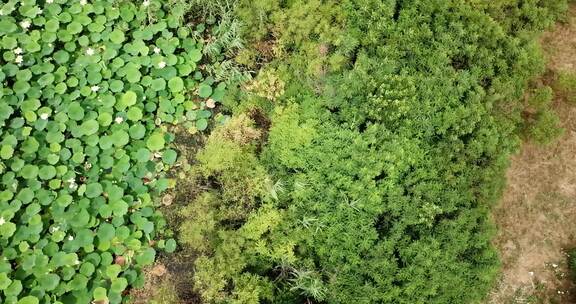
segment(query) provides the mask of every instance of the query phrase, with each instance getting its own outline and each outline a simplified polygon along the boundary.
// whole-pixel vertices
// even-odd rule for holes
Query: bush
[[[551,88],[546,86],[534,89],[528,95],[526,108],[524,111],[524,134],[527,139],[541,145],[549,145],[555,141],[564,134],[564,130],[561,126],[560,120],[558,116],[551,107],[551,103],[554,96],[554,93]]]
[[[564,129],[560,125],[560,120],[556,113],[551,110],[543,110],[545,111],[538,112],[535,116],[529,123],[527,130],[527,134],[530,140],[542,145],[548,145],[552,143],[564,134]]]
[[[517,149],[522,106],[519,101],[530,80],[543,70],[543,60],[535,39],[539,30],[553,22],[558,5],[548,1],[531,2],[519,1],[385,1],[238,1],[235,12],[245,23],[253,53],[262,55],[265,73],[261,78],[284,84],[281,91],[263,85],[239,94],[237,99],[269,115],[272,124],[258,124],[268,141],[260,148],[211,137],[200,156],[199,173],[221,165],[245,186],[231,194],[225,172],[205,175],[216,184],[187,208],[188,215],[181,238],[192,237],[201,256],[196,263],[195,287],[207,303],[476,303],[482,301],[497,276],[499,261],[490,241],[494,231],[488,215],[490,207],[500,196],[509,155]],[[262,188],[241,180],[243,176],[256,181],[275,180]],[[259,42],[276,47],[272,57],[267,57]],[[502,6],[515,13],[509,16],[498,15]],[[228,212],[242,215],[229,221]],[[230,161],[226,155],[243,161]],[[542,102],[549,98],[542,92]],[[234,109],[248,109],[241,105]]]
[[[568,263],[569,269],[572,273],[572,274],[575,278],[575,283],[576,281],[576,249],[572,249],[568,254]]]
[[[201,256],[196,263],[195,286],[207,303],[469,303],[481,302],[497,277],[499,262],[490,240],[494,230],[488,218],[489,209],[501,192],[509,155],[516,150],[523,106],[519,101],[530,79],[543,70],[543,62],[535,38],[539,30],[552,23],[558,6],[550,2],[499,1],[515,14],[498,16],[489,1],[359,1],[260,1],[251,6],[241,1],[236,12],[245,22],[251,41],[267,42],[273,37],[281,50],[263,68],[274,73],[274,83],[284,83],[284,91],[271,97],[254,91],[239,93],[237,98],[270,114],[271,126],[259,125],[268,139],[261,149],[212,138],[201,155],[200,169],[213,161],[234,173],[235,181],[262,175],[277,182],[263,188],[276,195],[254,190],[251,183],[227,193],[229,187],[213,187],[188,208],[194,212],[183,225],[198,222],[187,232],[204,245],[195,245]],[[241,220],[226,221],[227,210],[243,210]],[[227,184],[225,174],[210,175],[218,186]],[[242,155],[243,162],[230,162],[224,154]]]
[[[194,131],[206,129],[211,115],[205,104],[211,98],[213,104],[222,98],[226,87],[199,69],[199,64],[209,64],[203,53],[204,44],[192,36],[203,36],[204,28],[184,26],[182,15],[174,15],[165,1],[146,1],[137,4],[125,1],[69,1],[56,0],[37,3],[33,1],[0,3],[0,28],[0,175],[0,303],[120,303],[126,288],[142,286],[141,267],[153,263],[157,250],[174,251],[176,242],[160,237],[165,225],[161,212],[155,211],[154,197],[172,185],[164,174],[176,161],[177,153],[168,147],[173,138],[167,125],[184,121],[184,126]]]
[[[567,102],[576,103],[576,74],[567,72],[561,72],[558,77],[555,83],[555,89],[560,96],[564,97]]]

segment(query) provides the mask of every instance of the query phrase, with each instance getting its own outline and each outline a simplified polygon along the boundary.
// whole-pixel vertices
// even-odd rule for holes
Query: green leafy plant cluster
[[[255,81],[282,83],[282,89],[261,94],[262,88],[238,92],[237,102],[226,103],[238,114],[248,118],[239,129],[254,129],[262,135],[244,140],[231,139],[225,125],[211,135],[190,174],[205,190],[185,207],[180,235],[183,244],[198,252],[193,286],[206,303],[480,303],[490,289],[499,270],[499,259],[490,241],[494,230],[489,218],[490,207],[500,197],[509,156],[517,149],[525,105],[520,101],[530,80],[543,71],[543,60],[536,43],[537,34],[554,20],[565,5],[564,1],[475,1],[369,0],[353,1],[238,1],[235,9],[253,43],[252,55],[240,54],[242,60],[253,59],[267,71]],[[534,98],[534,104],[547,103],[549,91],[542,91]],[[279,50],[271,55],[261,45],[276,45]],[[501,15],[495,6],[515,13]]]
[[[569,72],[560,72],[557,79],[553,85],[555,90],[567,101],[571,103],[576,103],[576,74]]]
[[[551,103],[553,99],[554,95],[552,88],[546,86],[532,90],[527,98],[527,106],[524,112],[525,119],[524,122],[524,133],[528,139],[542,145],[547,145],[552,143],[564,133],[564,129],[560,125],[560,120],[558,116],[551,107]]]
[[[573,280],[576,284],[576,249],[571,249],[568,253],[568,267]]]
[[[174,251],[177,243],[172,239],[163,239],[161,233],[166,224],[160,212],[155,210],[155,197],[173,184],[164,174],[176,161],[178,152],[168,147],[174,137],[170,132],[169,125],[179,123],[193,133],[207,129],[213,108],[224,96],[225,84],[216,82],[202,65],[207,64],[204,54],[206,25],[187,26],[182,15],[174,13],[166,1],[148,0],[142,2],[89,0],[70,1],[60,0],[0,2],[0,302],[24,304],[51,303],[121,303],[128,288],[142,286],[141,268],[153,263],[158,250]]]

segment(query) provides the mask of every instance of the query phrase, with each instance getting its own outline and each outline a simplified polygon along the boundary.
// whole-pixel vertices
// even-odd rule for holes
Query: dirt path
[[[575,289],[568,278],[567,262],[565,249],[576,246],[576,106],[567,104],[564,96],[555,96],[554,107],[561,119],[565,132],[562,138],[548,147],[539,147],[528,143],[524,144],[520,153],[513,157],[511,166],[507,174],[508,184],[503,199],[492,215],[499,229],[495,243],[500,250],[503,266],[502,277],[488,304],[545,303],[572,304],[576,303]],[[576,4],[570,11],[568,23],[557,26],[552,32],[546,34],[542,41],[548,61],[548,73],[543,81],[550,84],[559,72],[576,72]]]

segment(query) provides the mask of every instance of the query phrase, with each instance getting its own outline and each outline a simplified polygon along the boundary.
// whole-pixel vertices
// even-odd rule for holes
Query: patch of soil
[[[565,103],[561,95],[554,100],[554,108],[561,119],[565,134],[556,142],[547,147],[541,147],[528,143],[524,144],[520,153],[513,157],[507,176],[508,184],[501,203],[492,213],[499,230],[495,243],[500,250],[503,266],[502,275],[498,285],[489,298],[488,303],[492,304],[549,303],[565,304],[576,303],[576,289],[568,275],[566,250],[576,246],[576,107]],[[576,5],[572,5],[566,24],[560,24],[552,31],[543,36],[542,43],[548,62],[548,71],[542,81],[549,85],[558,73],[564,71],[574,72],[576,65]]]

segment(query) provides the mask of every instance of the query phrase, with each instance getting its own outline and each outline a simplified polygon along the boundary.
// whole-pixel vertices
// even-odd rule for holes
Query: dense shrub
[[[566,99],[567,102],[576,103],[576,74],[568,72],[561,72],[558,76],[557,80],[555,81],[554,86],[555,90],[559,93],[559,95]]]
[[[477,303],[486,295],[498,271],[498,258],[490,243],[493,230],[487,211],[499,196],[509,155],[517,148],[523,105],[520,101],[529,80],[543,70],[543,61],[535,39],[537,32],[550,24],[565,5],[565,1],[466,1],[374,0],[344,1],[236,1],[237,15],[245,22],[253,53],[240,55],[242,62],[262,65],[276,76],[261,74],[254,81],[283,83],[283,94],[277,94],[276,86],[262,86],[237,94],[239,104],[227,103],[238,112],[267,111],[272,124],[255,124],[267,138],[266,144],[243,144],[212,135],[194,170],[215,185],[186,207],[182,238],[193,237],[191,244],[201,255],[196,262],[195,288],[207,303]],[[231,194],[228,180],[240,181],[241,187]],[[214,171],[213,161],[224,166]],[[512,13],[501,15],[499,8]]]
[[[533,90],[527,94],[527,105],[524,111],[524,135],[529,140],[542,145],[548,145],[552,143],[564,133],[564,129],[560,125],[560,120],[558,116],[551,107],[551,103],[555,94],[550,87],[541,87]]]
[[[10,1],[0,3],[0,172],[0,302],[25,304],[46,303],[120,303],[128,287],[142,285],[141,267],[153,263],[158,248],[173,251],[176,245],[173,239],[161,240],[159,234],[165,225],[161,213],[155,210],[154,196],[171,186],[164,173],[176,160],[177,152],[167,147],[173,138],[168,129],[169,124],[181,122],[192,132],[206,129],[212,113],[209,108],[222,98],[225,86],[218,83],[198,66],[209,62],[205,60],[204,25],[186,26],[182,15],[172,13],[167,3],[153,0],[136,3],[125,1],[77,1],[51,0],[37,3],[33,1]]]
[[[576,282],[576,249],[573,249],[569,251],[568,256],[568,264],[569,270],[571,273],[571,274],[573,277],[574,282]]]

